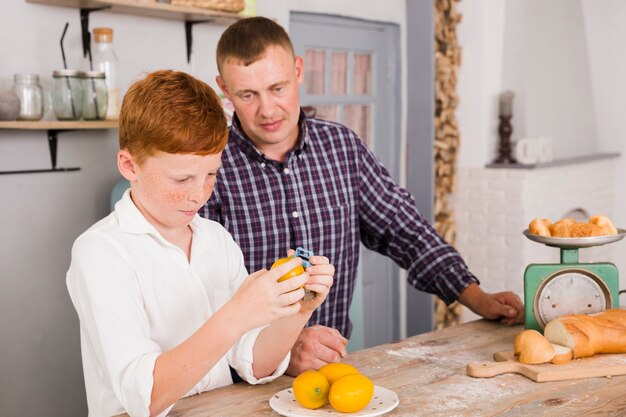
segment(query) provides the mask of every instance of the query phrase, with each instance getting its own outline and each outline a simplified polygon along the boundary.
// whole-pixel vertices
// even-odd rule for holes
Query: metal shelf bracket
[[[26,174],[33,173],[42,173],[65,172],[78,171],[81,169],[78,167],[62,168],[57,168],[56,166],[58,138],[58,133],[67,131],[71,130],[63,130],[51,129],[47,130],[48,144],[52,169],[40,169],[20,170],[0,171],[0,175]]]
[[[80,8],[80,14],[81,28],[82,38],[83,56],[84,58],[88,57],[90,49],[89,17],[89,14],[92,12],[99,11],[112,8],[110,6],[105,6],[97,8]]]
[[[213,21],[213,19],[207,19],[209,20],[186,21],[184,22],[185,28],[186,49],[187,55],[187,63],[190,63],[192,48],[193,36],[192,31],[193,25],[201,23],[208,23]]]

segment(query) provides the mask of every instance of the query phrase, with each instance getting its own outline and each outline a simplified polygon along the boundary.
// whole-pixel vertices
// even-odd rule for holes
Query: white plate
[[[382,387],[375,386],[374,391],[374,396],[368,405],[360,411],[352,413],[342,413],[335,410],[327,403],[323,407],[313,410],[302,407],[295,399],[292,388],[288,388],[281,391],[274,395],[269,401],[270,406],[273,410],[282,415],[288,417],[305,417],[310,416],[315,417],[319,416],[336,417],[356,416],[363,417],[372,417],[382,415],[394,409],[399,403],[397,395],[392,391]]]

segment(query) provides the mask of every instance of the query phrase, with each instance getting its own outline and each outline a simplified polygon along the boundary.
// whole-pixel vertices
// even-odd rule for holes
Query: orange
[[[278,281],[279,282],[292,278],[296,276],[300,275],[305,272],[304,268],[300,265],[298,265],[298,266],[279,278]],[[275,261],[273,264],[271,268],[273,268],[290,260],[294,258],[290,257],[284,257],[286,258],[281,258]]]
[[[334,382],[343,376],[350,374],[360,373],[356,368],[348,364],[344,363],[330,363],[321,367],[319,370],[327,379],[332,386]]]
[[[337,411],[347,413],[359,411],[369,404],[374,394],[374,383],[368,378],[361,374],[349,374],[340,378],[334,382],[330,389],[328,398],[332,407]]]
[[[323,406],[328,399],[330,384],[324,375],[317,371],[309,370],[304,372],[295,378],[292,386],[295,398],[299,404],[308,409],[316,409]]]

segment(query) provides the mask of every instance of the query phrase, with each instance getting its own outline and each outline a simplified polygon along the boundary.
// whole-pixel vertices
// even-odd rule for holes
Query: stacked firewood
[[[461,15],[455,11],[455,7],[459,0],[435,0],[435,63],[436,67],[435,82],[434,154],[435,162],[435,191],[434,208],[435,228],[450,244],[454,244],[456,229],[448,198],[454,190],[456,179],[456,160],[459,146],[460,138],[455,112],[459,100],[456,94],[457,72],[461,62],[461,48],[457,45],[456,26],[461,20]],[[437,329],[460,323],[461,308],[456,302],[448,307],[440,299],[436,299],[435,305],[436,309],[435,325]]]

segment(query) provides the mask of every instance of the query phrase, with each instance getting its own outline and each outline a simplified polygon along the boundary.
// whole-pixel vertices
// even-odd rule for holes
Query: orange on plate
[[[374,394],[374,383],[368,378],[361,374],[350,374],[342,377],[333,383],[330,389],[328,398],[331,405],[336,411],[347,413],[359,411],[369,404]]]
[[[297,402],[304,407],[310,409],[316,409],[322,407],[328,399],[330,384],[324,375],[317,371],[309,370],[304,372],[295,378],[292,385],[294,396]]]
[[[303,269],[302,265],[298,265],[298,266],[282,276],[278,279],[278,283],[279,282],[298,276],[305,272],[304,267]],[[284,257],[286,258],[281,258],[275,261],[271,267],[272,268],[273,268],[284,263],[289,261],[290,260],[294,258],[290,257]]]
[[[330,363],[323,366],[318,371],[323,374],[331,385],[337,380],[342,377],[349,374],[358,374],[359,372],[356,368],[346,363]]]

